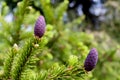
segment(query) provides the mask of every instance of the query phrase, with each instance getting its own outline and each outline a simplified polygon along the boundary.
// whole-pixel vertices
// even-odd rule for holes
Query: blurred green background
[[[96,67],[89,76],[90,77],[86,80],[120,80],[120,5],[120,0],[107,0],[105,4],[106,8],[107,8],[107,12],[104,17],[105,17],[105,21],[101,23],[100,28],[100,30],[94,30],[87,27],[88,25],[92,27],[93,27],[90,23],[85,21],[85,16],[83,15],[78,17],[74,16],[76,15],[74,10],[71,12],[70,19],[72,18],[72,20],[68,20],[68,23],[64,22],[64,16],[67,11],[67,7],[70,3],[66,0],[62,2],[56,2],[55,4],[51,4],[51,0],[35,0],[30,3],[31,7],[30,5],[27,10],[18,10],[21,5],[21,4],[18,0],[1,0],[0,3],[0,74],[2,74],[3,70],[3,65],[5,58],[5,56],[7,52],[15,43],[21,47],[25,42],[28,39],[33,35],[33,30],[35,22],[39,15],[44,14],[47,24],[47,30],[45,35],[48,36],[46,42],[47,42],[47,46],[44,51],[42,55],[44,57],[38,57],[43,60],[45,64],[40,67],[40,68],[49,67],[49,63],[50,64],[54,63],[51,61],[57,61],[61,63],[61,64],[65,64],[66,60],[68,60],[68,59],[70,55],[74,55],[78,56],[81,63],[83,63],[84,60],[90,49],[94,47],[98,49],[99,55],[99,59]],[[19,37],[18,39],[12,36],[18,32],[13,32],[13,25],[14,27],[21,26],[21,29],[19,33]],[[24,14],[24,11],[26,11],[26,15],[19,15],[23,12]],[[43,13],[40,13],[39,10],[43,10]],[[12,7],[14,7],[13,11],[11,11]],[[6,1],[9,3],[9,7],[6,2]],[[13,19],[10,19],[12,15]]]

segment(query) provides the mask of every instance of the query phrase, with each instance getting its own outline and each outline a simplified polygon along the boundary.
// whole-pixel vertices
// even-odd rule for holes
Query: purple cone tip
[[[45,20],[43,16],[39,16],[39,17],[36,22],[34,29],[34,35],[38,37],[39,38],[40,38],[44,35],[45,31],[46,24]]]
[[[90,71],[94,69],[97,63],[98,59],[98,53],[96,49],[97,48],[92,48],[89,53],[84,63],[84,68],[86,71]]]

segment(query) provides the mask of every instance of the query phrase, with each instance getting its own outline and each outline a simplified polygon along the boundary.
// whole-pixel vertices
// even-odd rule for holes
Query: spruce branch
[[[8,44],[13,46],[11,40],[9,39],[11,35],[10,34],[10,29],[12,25],[8,23],[4,20],[3,16],[0,15],[0,21],[3,27],[0,27],[0,35],[2,40],[3,38],[4,42],[5,40],[7,44],[8,42]]]
[[[12,80],[20,80],[21,78],[22,72],[23,72],[26,65],[27,65],[27,61],[29,61],[30,57],[31,59],[32,53],[35,51],[36,47],[35,49],[35,44],[37,41],[37,39],[30,39],[25,46],[24,48],[23,46],[23,49],[16,57],[13,64],[12,68],[11,77],[12,75]]]
[[[86,73],[82,67],[80,67],[80,65],[73,66],[69,66],[67,67],[64,65],[59,65],[60,64],[56,63],[55,64],[54,63],[52,67],[51,67],[46,71],[39,71],[41,72],[36,74],[40,74],[36,76],[36,80],[63,80],[64,79],[65,80],[70,80],[77,79],[81,80],[79,79],[84,79],[86,74]]]
[[[25,15],[28,11],[28,7],[30,4],[30,0],[23,0],[23,1],[18,3],[18,8],[16,13],[15,14],[15,20],[13,25],[14,25],[11,30],[11,35],[13,39],[13,43],[12,41],[13,45],[14,43],[19,44],[19,42],[21,39],[20,38],[21,26],[24,20]]]
[[[18,51],[18,48],[16,44],[15,44],[11,50],[10,50],[4,63],[4,73],[5,79],[9,79],[10,78],[10,74],[12,66],[12,65],[14,58]]]
[[[55,9],[55,13],[56,19],[60,19],[60,18],[64,16],[62,15],[66,12],[69,2],[68,0],[64,0],[64,2],[60,3],[60,5]]]
[[[3,28],[4,27],[0,27],[1,30],[6,31],[7,31],[8,35],[10,32],[10,30],[11,24],[7,23],[4,19],[3,16],[0,15],[0,22],[2,25],[3,26],[5,27]]]
[[[78,66],[73,66],[75,67],[68,67],[63,71],[64,72],[58,75],[57,76],[55,79],[78,79],[76,78],[80,79],[84,79],[86,73],[85,73],[84,69],[80,68],[80,66],[76,67]]]
[[[40,0],[40,5],[42,9],[46,19],[46,22],[49,24],[54,24],[55,23],[55,19],[53,11],[54,13],[54,11],[50,3],[49,4],[47,0]]]
[[[41,43],[42,38],[41,40],[41,37],[44,35],[45,31],[46,24],[43,16],[41,16],[37,19],[34,30],[34,35],[35,37],[28,40],[26,44],[21,50],[22,51],[19,51],[17,55],[15,57],[13,63],[13,65],[10,61],[10,66],[12,66],[11,73],[10,71],[11,77],[11,79],[14,80],[20,80],[22,79],[22,75],[23,75],[27,74],[24,72],[26,71],[26,67],[28,68],[32,67],[30,68],[34,67],[30,64],[35,63],[33,62],[37,59],[33,59],[34,54],[36,50],[38,50],[44,46],[45,45],[43,40]],[[10,56],[10,60],[11,58],[13,61],[13,55],[12,58]],[[6,66],[4,66],[8,68],[6,69],[10,69]],[[8,73],[7,70],[6,73]]]

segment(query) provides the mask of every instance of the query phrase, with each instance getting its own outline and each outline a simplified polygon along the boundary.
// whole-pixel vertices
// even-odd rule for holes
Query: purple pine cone
[[[36,22],[34,29],[34,35],[40,38],[44,35],[45,31],[45,29],[46,25],[45,20],[43,16],[39,16],[39,17]]]
[[[98,53],[96,49],[94,48],[92,48],[89,53],[84,63],[84,67],[86,71],[90,71],[96,66],[98,59]]]

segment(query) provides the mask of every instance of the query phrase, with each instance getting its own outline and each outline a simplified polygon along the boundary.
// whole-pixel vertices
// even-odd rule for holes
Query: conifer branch
[[[63,72],[59,74],[55,77],[52,79],[78,79],[76,78],[80,79],[84,78],[86,73],[85,73],[84,69],[80,68],[82,69],[75,67],[71,68],[67,67],[69,68],[66,68]]]
[[[18,51],[16,44],[14,46],[8,54],[4,64],[4,73],[5,79],[9,79],[10,78],[10,74],[12,66],[12,65],[14,58]]]
[[[63,66],[65,65],[61,65],[61,66],[57,64],[53,64],[53,66],[52,67],[47,70],[49,71],[41,71],[37,77],[36,76],[37,79],[35,80],[60,80],[64,79],[65,80],[80,79],[84,79],[86,74],[86,73],[83,68],[80,67],[80,65],[77,65],[73,67],[68,66],[68,67]]]
[[[11,77],[12,75],[12,80],[20,80],[21,74],[23,70],[23,69],[25,66],[29,58],[30,57],[33,50],[33,43],[32,45],[33,41],[34,40],[30,40],[25,47],[24,47],[22,52],[17,55],[14,61],[12,68]]]
[[[56,19],[61,19],[59,18],[63,17],[64,12],[66,11],[68,6],[69,2],[68,0],[64,0],[64,2],[63,2],[55,9],[55,13]]]
[[[15,14],[15,19],[14,23],[15,27],[14,25],[11,31],[11,33],[13,40],[14,41],[11,43],[15,44],[13,43],[19,44],[19,42],[21,39],[20,38],[21,26],[24,20],[24,15],[25,17],[26,12],[28,12],[28,9],[27,8],[30,4],[30,0],[23,0],[23,1],[18,3],[18,8],[16,13]]]
[[[26,46],[22,48],[24,49],[15,57],[14,62],[12,68],[11,77],[12,75],[12,80],[20,80],[21,78],[22,73],[24,72],[25,68],[26,67],[28,62],[34,54],[34,52],[37,48],[35,47],[39,47],[35,45],[40,43],[38,42],[41,40],[37,39],[30,39],[26,45],[24,45]]]
[[[5,42],[6,41],[8,44],[13,46],[11,40],[8,38],[11,36],[10,33],[11,24],[8,24],[0,14],[0,21],[2,25],[3,27],[4,25],[4,28],[0,27],[0,34],[2,40],[3,38]],[[4,33],[3,34],[3,32],[4,32]]]
[[[47,0],[40,0],[40,4],[46,19],[46,22],[50,24],[51,24],[55,23],[55,19],[53,11],[54,13],[54,11],[50,4],[50,3],[47,2]]]

